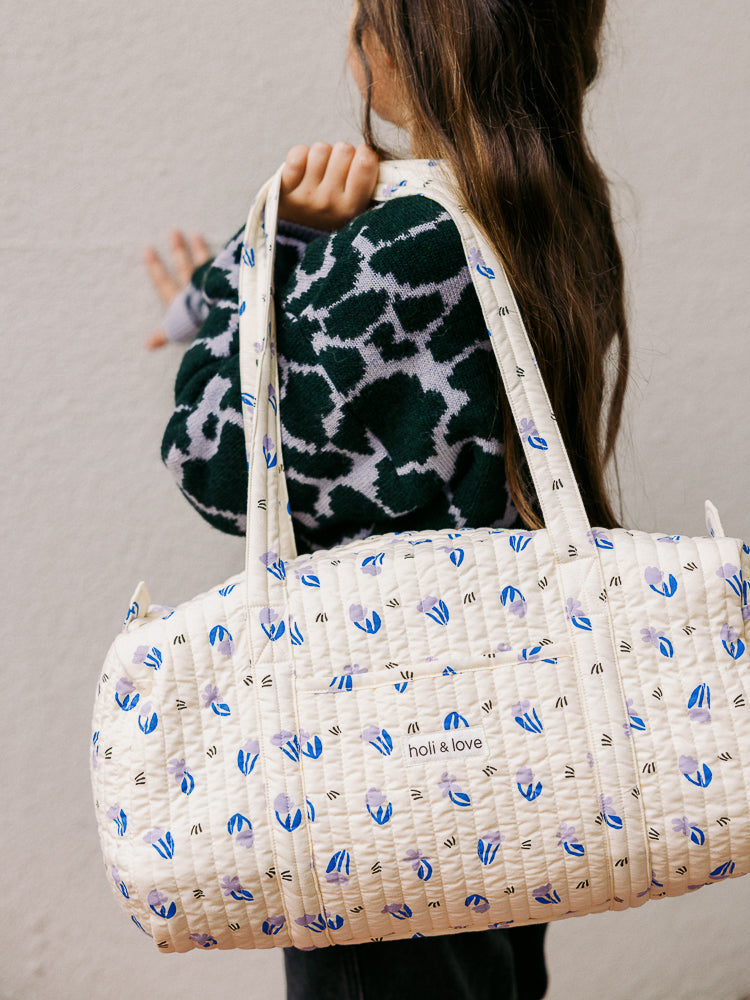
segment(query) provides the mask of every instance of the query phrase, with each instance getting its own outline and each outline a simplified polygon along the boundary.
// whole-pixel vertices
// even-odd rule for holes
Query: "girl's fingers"
[[[169,342],[163,330],[158,330],[149,337],[146,342],[146,348],[150,350],[154,350],[164,346]]]
[[[180,231],[176,231],[172,233],[171,242],[172,255],[177,279],[178,288],[183,287],[189,283],[194,267],[192,263],[192,259],[183,235]]]
[[[328,162],[324,180],[326,187],[337,194],[343,193],[346,187],[349,172],[356,153],[355,149],[350,143],[338,142],[333,147]]]
[[[190,239],[190,247],[192,258],[193,270],[211,259],[211,252],[204,238],[199,234],[194,234]]]
[[[147,247],[144,253],[144,260],[148,273],[157,292],[164,303],[168,305],[177,293],[179,289],[157,252],[151,247]]]
[[[360,144],[352,156],[346,179],[344,194],[346,203],[356,212],[361,212],[371,201],[377,183],[379,170],[379,160],[377,155],[371,148],[364,144]]]
[[[305,145],[298,145],[291,148],[287,154],[281,176],[281,194],[288,194],[299,186],[305,175],[308,160],[309,148]]]
[[[329,144],[321,142],[316,142],[311,147],[308,154],[304,181],[307,186],[316,187],[320,185],[325,175],[331,155],[332,149]]]

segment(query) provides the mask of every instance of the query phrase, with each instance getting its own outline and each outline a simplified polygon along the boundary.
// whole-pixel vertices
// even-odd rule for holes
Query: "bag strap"
[[[502,264],[458,198],[441,162],[415,160],[382,162],[375,197],[377,201],[422,194],[439,203],[450,214],[458,229],[493,349],[558,565],[596,557],[596,543],[573,472],[525,327]],[[273,295],[273,266],[281,169],[260,192],[252,208],[245,233],[240,280],[240,369],[249,475],[246,563],[249,593],[265,594],[269,582],[267,569],[276,559],[289,560],[296,554],[282,459]]]

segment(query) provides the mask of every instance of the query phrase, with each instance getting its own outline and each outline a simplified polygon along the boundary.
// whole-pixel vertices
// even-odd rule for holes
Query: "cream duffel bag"
[[[750,871],[750,706],[749,677],[750,548],[725,536],[709,504],[709,537],[696,539],[590,527],[522,322],[501,265],[453,195],[438,163],[402,162],[382,165],[378,200],[421,193],[443,204],[457,224],[547,525],[540,531],[478,529],[382,535],[311,555],[296,556],[282,464],[271,287],[280,173],[261,190],[247,224],[240,289],[243,400],[250,470],[246,572],[174,609],[152,606],[141,584],[100,676],[93,726],[92,773],[107,878],[132,921],[162,949],[294,946],[302,948],[518,925],[638,905],[649,899],[688,892]]]

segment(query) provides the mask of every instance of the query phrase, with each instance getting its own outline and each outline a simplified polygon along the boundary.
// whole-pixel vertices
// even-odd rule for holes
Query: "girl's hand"
[[[168,306],[180,291],[189,284],[192,275],[196,268],[210,259],[211,254],[203,237],[199,235],[191,236],[188,244],[180,231],[174,231],[171,236],[172,274],[153,247],[147,247],[144,252],[144,261],[152,282],[163,303]],[[155,349],[163,346],[168,342],[163,329],[158,329],[148,339],[145,346],[149,349]]]
[[[340,142],[332,146],[321,142],[309,147],[300,144],[289,151],[282,171],[279,214],[282,219],[314,228],[332,231],[340,228],[367,209],[371,202],[378,176],[378,156],[367,146],[361,143],[356,149],[348,143]]]

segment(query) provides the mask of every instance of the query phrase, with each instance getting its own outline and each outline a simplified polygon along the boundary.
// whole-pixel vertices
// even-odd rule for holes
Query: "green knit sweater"
[[[509,497],[503,465],[495,360],[456,228],[445,210],[427,197],[399,198],[370,209],[336,234],[317,234],[281,224],[275,273],[282,448],[298,551],[309,551],[370,534],[409,529],[515,525],[521,523]],[[163,437],[162,454],[185,496],[210,523],[223,531],[244,534],[247,487],[247,472],[240,400],[237,292],[242,233],[238,234],[214,261],[195,272],[190,290],[204,324],[184,356],[175,385],[176,408]]]

